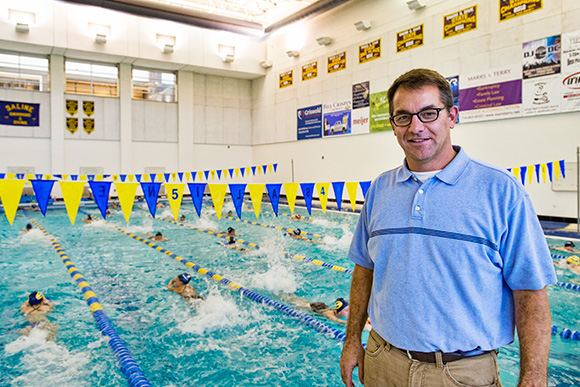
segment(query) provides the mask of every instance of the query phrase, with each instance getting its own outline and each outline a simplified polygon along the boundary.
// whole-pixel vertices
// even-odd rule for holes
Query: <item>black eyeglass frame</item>
[[[413,122],[412,121],[413,116],[417,116],[418,119],[423,123],[430,123],[436,121],[439,117],[441,111],[445,109],[447,109],[447,107],[443,107],[441,108],[430,108],[424,109],[416,113],[403,113],[395,115],[391,117],[390,118],[391,123],[395,126],[400,127],[404,127],[409,125]],[[434,110],[437,112],[436,117],[432,120],[426,121],[420,117],[420,114],[430,110]],[[401,116],[404,115],[409,115],[410,117],[409,123],[402,125],[397,124],[395,121],[397,116]]]

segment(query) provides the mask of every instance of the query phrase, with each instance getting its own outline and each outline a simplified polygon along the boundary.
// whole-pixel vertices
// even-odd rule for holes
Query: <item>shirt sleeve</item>
[[[348,256],[351,261],[358,265],[374,271],[374,263],[369,254],[368,247],[368,243],[370,232],[368,228],[368,216],[367,214],[368,210],[367,206],[371,199],[365,201],[351,243]],[[371,192],[368,192],[367,198],[371,198]]]

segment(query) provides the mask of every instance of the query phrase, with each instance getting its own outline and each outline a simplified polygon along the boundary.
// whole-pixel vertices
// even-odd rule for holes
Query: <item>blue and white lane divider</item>
[[[557,282],[556,285],[557,285],[564,288],[577,291],[580,291],[580,285],[573,284],[564,282]]]
[[[150,387],[151,385],[118,334],[113,325],[103,310],[102,306],[89,284],[72,262],[55,237],[48,233],[36,220],[32,218],[25,212],[30,221],[48,237],[52,245],[61,258],[69,273],[83,293],[93,316],[101,333],[109,338],[108,342],[116,357],[121,371],[126,378],[130,387]]]
[[[568,328],[563,328],[559,333],[560,336],[564,339],[568,339],[578,341],[580,341],[580,332],[571,330]],[[553,335],[557,334],[559,329],[556,325],[552,325],[551,334]]]
[[[224,277],[187,260],[180,256],[146,239],[134,235],[125,231],[117,226],[113,226],[120,232],[174,259],[191,268],[200,274],[203,274],[216,281],[227,286],[253,301],[270,306],[283,313],[298,320],[300,322],[312,328],[321,333],[329,335],[336,340],[343,343],[345,339],[345,333],[329,326],[302,312],[296,310],[247,288]]]

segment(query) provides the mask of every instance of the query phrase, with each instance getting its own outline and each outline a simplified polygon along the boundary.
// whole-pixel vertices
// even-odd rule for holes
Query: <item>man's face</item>
[[[401,128],[393,125],[394,134],[405,154],[409,169],[418,172],[424,172],[442,169],[455,157],[455,152],[452,147],[450,135],[450,129],[454,127],[457,116],[457,109],[454,105],[449,112],[445,109],[440,111],[438,119],[429,123],[423,123],[414,115],[410,124]],[[429,108],[440,108],[444,106],[441,100],[439,91],[437,87],[429,85],[416,90],[400,88],[396,91],[393,100],[394,115],[405,113],[417,113]]]

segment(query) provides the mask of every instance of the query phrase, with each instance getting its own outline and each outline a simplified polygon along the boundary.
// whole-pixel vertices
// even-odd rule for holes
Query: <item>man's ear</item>
[[[457,119],[459,112],[458,108],[455,105],[450,108],[449,107],[449,111],[450,127],[451,129],[454,128],[455,124],[457,123]]]

